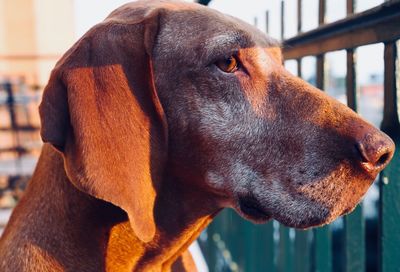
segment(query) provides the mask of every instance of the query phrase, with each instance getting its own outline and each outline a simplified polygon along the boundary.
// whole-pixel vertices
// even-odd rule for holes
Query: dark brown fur
[[[44,147],[32,179],[23,198],[16,208],[0,241],[0,271],[168,271],[194,271],[194,265],[186,249],[221,209],[231,207],[248,219],[259,223],[274,218],[289,226],[304,228],[328,223],[355,206],[393,154],[394,146],[392,141],[349,109],[285,70],[277,43],[245,23],[198,5],[163,1],[141,1],[120,7],[103,22],[92,29],[65,54],[55,67],[45,91],[40,109]],[[239,69],[233,73],[220,72],[214,62],[234,54],[240,61]]]

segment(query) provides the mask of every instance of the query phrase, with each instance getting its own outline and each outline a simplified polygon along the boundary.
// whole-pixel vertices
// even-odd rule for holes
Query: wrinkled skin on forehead
[[[221,206],[234,208],[243,216],[256,222],[263,222],[273,217],[286,225],[303,228],[330,222],[338,216],[353,209],[370,186],[376,174],[367,173],[360,167],[358,155],[354,147],[356,138],[367,129],[376,130],[346,107],[300,79],[295,77],[284,69],[277,43],[252,27],[234,18],[221,17],[218,12],[181,10],[162,13],[160,27],[153,53],[153,62],[156,88],[168,120],[169,132],[169,170],[178,178],[216,195]],[[214,65],[216,61],[236,54],[240,62],[240,68],[234,73],[224,73]]]

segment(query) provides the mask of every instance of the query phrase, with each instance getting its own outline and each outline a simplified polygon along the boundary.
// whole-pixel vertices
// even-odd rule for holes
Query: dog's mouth
[[[272,217],[268,212],[264,210],[258,201],[255,197],[250,195],[245,195],[247,196],[240,196],[239,199],[239,208],[244,217],[248,219],[257,223],[264,223]]]

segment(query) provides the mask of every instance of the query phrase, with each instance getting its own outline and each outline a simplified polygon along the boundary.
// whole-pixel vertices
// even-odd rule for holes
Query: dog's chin
[[[239,197],[238,202],[237,208],[236,209],[240,215],[246,219],[258,224],[266,223],[268,220],[272,219],[272,217],[259,203],[254,197],[250,196],[242,196],[244,197]]]
[[[347,205],[337,205],[329,208],[322,204],[317,205],[316,203],[301,211],[298,211],[294,213],[288,210],[283,209],[278,213],[272,213],[262,205],[262,201],[258,200],[253,194],[245,194],[237,196],[234,208],[238,213],[240,215],[244,218],[255,223],[261,224],[273,219],[288,227],[304,229],[325,225],[330,223],[339,217],[349,213],[354,210],[355,206],[353,203],[347,203]],[[358,203],[354,200],[354,204]]]
[[[307,229],[311,228],[325,225],[330,223],[334,220],[330,220],[327,218],[313,217],[315,218],[308,218],[305,220],[292,222],[290,221],[286,221],[277,219],[277,221],[286,226],[287,227],[299,229]]]
[[[324,209],[314,210],[313,212],[309,212],[307,215],[303,214],[298,214],[297,216],[290,218],[287,217],[287,215],[275,214],[274,217],[275,220],[288,227],[299,229],[307,229],[322,226],[331,223],[339,217],[352,211],[355,207],[348,207],[341,211],[337,210]]]

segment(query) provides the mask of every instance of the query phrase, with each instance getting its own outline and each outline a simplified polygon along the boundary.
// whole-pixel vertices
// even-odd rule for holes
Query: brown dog
[[[140,1],[118,8],[102,23],[94,27],[68,51],[55,67],[45,91],[40,109],[44,147],[35,172],[23,198],[15,210],[0,242],[0,271],[146,271],[193,271],[186,248],[223,207],[230,207],[251,221],[262,222],[273,218],[289,226],[303,228],[329,223],[337,217],[352,210],[369,187],[379,171],[383,169],[392,157],[394,146],[392,141],[349,109],[285,70],[277,43],[249,25],[196,4],[155,1]]]

